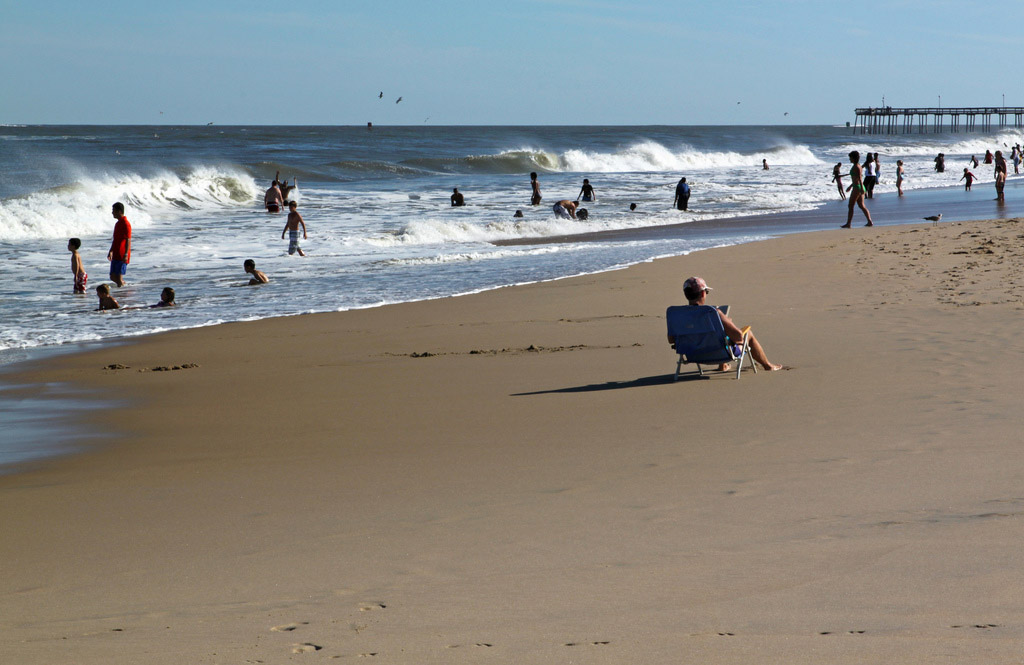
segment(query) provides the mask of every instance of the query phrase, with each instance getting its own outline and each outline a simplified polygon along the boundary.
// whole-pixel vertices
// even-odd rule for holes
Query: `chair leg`
[[[677,362],[677,364],[675,372],[673,381],[675,382],[679,380],[678,379],[682,363],[682,358],[680,357]]]
[[[750,364],[753,368],[756,375],[757,369],[750,354],[749,343],[749,338],[745,335],[741,351],[741,355],[738,362],[737,379],[739,379],[742,371],[744,360],[748,360]]]

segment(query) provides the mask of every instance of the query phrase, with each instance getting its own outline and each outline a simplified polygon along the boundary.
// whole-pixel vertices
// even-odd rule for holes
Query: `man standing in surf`
[[[123,277],[126,273],[127,266],[130,261],[132,228],[124,213],[124,206],[120,201],[112,205],[112,215],[117,221],[114,228],[113,239],[107,258],[110,263],[110,279],[119,287],[125,286]]]
[[[279,212],[284,201],[284,198],[278,183],[276,177],[270,188],[266,191],[264,199],[266,211],[270,213],[275,213]]]
[[[539,184],[538,177],[536,172],[531,172],[530,176],[532,192],[531,199],[531,205],[538,205],[542,199]]]

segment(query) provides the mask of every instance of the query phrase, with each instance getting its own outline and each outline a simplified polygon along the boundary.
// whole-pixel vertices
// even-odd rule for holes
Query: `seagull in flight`
[[[403,97],[401,95],[396,101],[395,103],[397,104],[402,101]]]
[[[379,94],[379,99],[382,99],[383,97],[383,92],[382,90]]]

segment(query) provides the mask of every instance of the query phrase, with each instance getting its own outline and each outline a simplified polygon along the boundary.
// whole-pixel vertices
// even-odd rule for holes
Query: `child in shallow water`
[[[161,293],[160,301],[156,304],[151,306],[152,308],[165,307],[171,307],[175,306],[175,293],[173,288],[169,287],[165,287]]]
[[[105,284],[101,284],[95,288],[99,301],[98,310],[106,310],[119,309],[120,307],[118,303],[110,294],[109,287]]]
[[[256,269],[254,260],[250,259],[244,261],[243,267],[246,273],[252,276],[248,284],[249,286],[256,285],[265,284],[269,282],[269,279],[263,272]]]
[[[68,248],[71,253],[71,268],[74,278],[73,292],[76,294],[85,294],[88,276],[85,271],[83,263],[78,251],[81,246],[81,240],[78,238],[70,238],[68,244]]]
[[[972,186],[972,182],[977,178],[968,168],[964,168],[964,173],[960,180],[961,181],[966,180],[965,187],[965,191],[970,191]]]

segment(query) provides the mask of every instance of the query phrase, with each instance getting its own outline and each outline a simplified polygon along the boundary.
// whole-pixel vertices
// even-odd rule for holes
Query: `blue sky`
[[[0,23],[0,78],[6,86],[0,101],[0,123],[197,124],[509,124],[832,124],[853,120],[853,107],[868,105],[930,105],[990,105],[1024,105],[1024,96],[1013,64],[1024,5],[1010,4],[974,11],[970,3],[944,1],[852,3],[787,0],[744,2],[529,0],[498,2],[378,0],[374,1],[232,2],[17,2],[2,0],[4,20]]]

